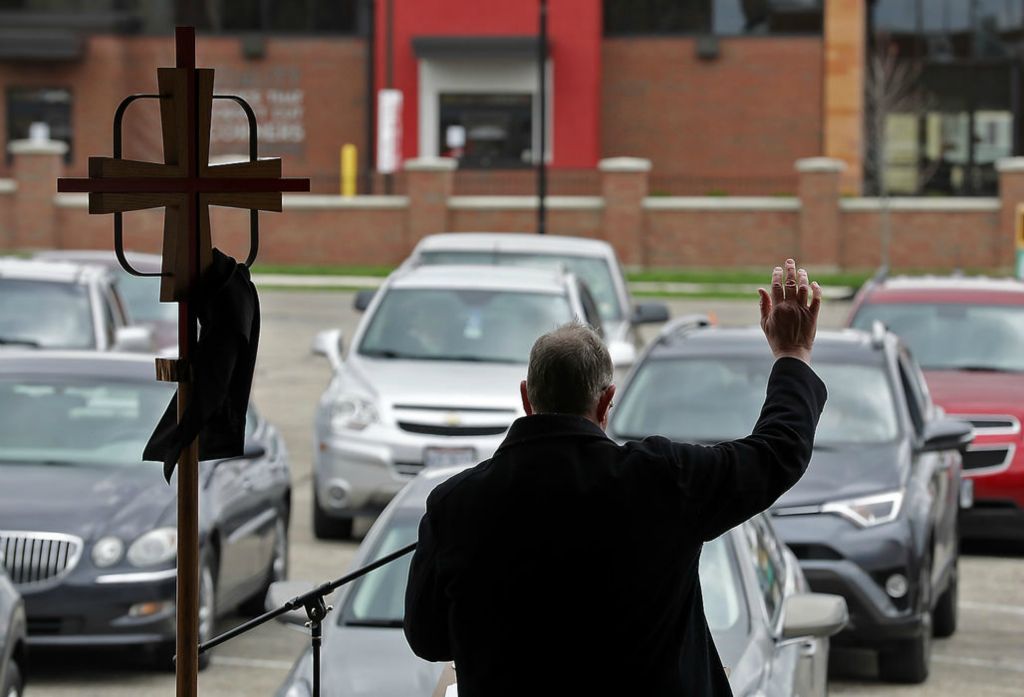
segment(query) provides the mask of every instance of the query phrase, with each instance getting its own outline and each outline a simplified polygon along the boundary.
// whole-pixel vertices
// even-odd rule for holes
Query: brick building
[[[618,244],[633,263],[687,265],[691,258],[669,245],[675,240],[755,222],[762,228],[713,244],[709,254],[720,263],[751,263],[815,226],[833,230],[807,247],[824,265],[861,267],[877,262],[877,241],[862,247],[852,241],[872,239],[878,204],[837,198],[884,192],[897,196],[976,196],[976,203],[897,202],[892,219],[914,237],[906,259],[914,265],[1002,265],[1012,247],[1013,203],[1001,189],[996,163],[1024,150],[1020,44],[1024,39],[1024,0],[549,0],[545,96],[550,187],[553,231],[623,237]],[[173,25],[190,23],[199,29],[198,64],[217,67],[216,91],[242,95],[254,105],[260,125],[260,155],[285,157],[285,174],[311,176],[317,195],[338,192],[340,147],[348,142],[359,147],[359,194],[395,194],[358,203],[294,203],[318,218],[385,226],[363,242],[384,245],[363,261],[393,262],[421,234],[436,228],[532,229],[535,173],[540,141],[538,0],[306,0],[299,2],[212,0],[0,0],[0,132],[10,145],[0,163],[0,236],[4,246],[75,245],[68,232],[10,232],[29,210],[23,202],[34,161],[23,141],[34,136],[64,143],[62,172],[82,177],[89,154],[109,154],[112,111],[125,94],[153,91],[155,66],[173,65]],[[399,161],[394,177],[377,174],[378,96],[385,89],[401,93]],[[157,107],[138,101],[125,118],[125,157],[161,159]],[[216,104],[212,129],[212,155],[236,158],[246,150],[245,120],[235,105]],[[58,199],[42,229],[75,220],[87,242],[107,223],[81,220],[72,199]],[[441,156],[454,172],[423,174],[418,164]],[[829,175],[812,176],[795,165],[824,157]],[[642,177],[615,169],[620,157],[640,158]],[[984,230],[980,251],[971,248],[971,230]],[[826,204],[816,207],[819,183],[827,182]],[[449,197],[430,212],[416,204]],[[925,233],[933,223],[942,229],[930,243]],[[504,201],[469,200],[478,195],[505,196]]]

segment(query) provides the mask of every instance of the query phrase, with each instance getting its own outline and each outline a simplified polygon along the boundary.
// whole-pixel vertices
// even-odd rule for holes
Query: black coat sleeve
[[[815,430],[827,396],[825,385],[808,365],[795,358],[783,358],[776,361],[768,381],[765,401],[753,432],[746,438],[710,446],[675,443],[667,443],[676,481],[694,518],[696,529],[703,540],[710,540],[768,508],[802,476],[811,458]]]
[[[448,623],[449,607],[441,571],[440,556],[433,516],[440,515],[435,502],[436,497],[428,497],[427,510],[420,522],[417,547],[411,562],[406,594],[404,630],[408,643],[417,656],[430,661],[447,661],[453,659]]]

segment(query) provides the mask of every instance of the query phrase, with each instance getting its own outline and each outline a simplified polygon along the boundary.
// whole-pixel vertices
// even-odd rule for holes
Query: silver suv
[[[15,258],[0,258],[0,344],[50,349],[83,349],[137,351],[153,351],[155,342],[151,328],[131,325],[114,273],[104,267],[61,262],[32,261]]]
[[[532,344],[538,336],[574,318],[600,325],[600,319],[589,315],[581,300],[582,286],[570,272],[467,265],[404,267],[393,273],[373,296],[344,359],[340,329],[321,332],[314,341],[314,352],[327,356],[335,372],[320,400],[315,416],[314,529],[318,537],[349,537],[354,516],[377,514],[411,477],[425,467],[471,464],[491,456],[514,419],[523,414],[519,393]],[[357,308],[367,296],[357,296]]]

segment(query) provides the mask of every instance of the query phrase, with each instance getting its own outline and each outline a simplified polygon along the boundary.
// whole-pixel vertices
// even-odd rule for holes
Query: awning
[[[419,36],[412,39],[414,54],[421,59],[442,59],[483,57],[528,58],[536,57],[539,45],[538,36],[522,35],[515,36]]]

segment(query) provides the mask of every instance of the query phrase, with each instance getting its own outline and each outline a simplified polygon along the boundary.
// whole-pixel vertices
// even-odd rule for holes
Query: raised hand
[[[786,356],[794,357],[809,363],[816,331],[822,292],[817,282],[809,283],[807,272],[803,269],[797,270],[794,259],[787,259],[784,267],[774,267],[770,294],[763,288],[759,289],[761,318],[760,323],[775,358]]]

